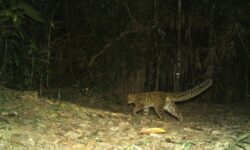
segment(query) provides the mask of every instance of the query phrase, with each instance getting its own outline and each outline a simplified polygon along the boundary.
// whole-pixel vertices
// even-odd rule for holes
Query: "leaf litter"
[[[37,92],[30,91],[26,92],[17,91],[1,87],[0,92],[0,150],[84,150],[158,150],[162,149],[179,150],[185,150],[192,149],[197,150],[204,149],[208,150],[225,149],[250,149],[250,119],[249,110],[240,106],[233,108],[216,104],[209,104],[193,102],[178,105],[185,118],[184,122],[179,122],[168,114],[164,115],[164,119],[159,119],[152,111],[147,119],[142,117],[142,113],[137,116],[131,116],[132,107],[127,105],[124,99],[118,100],[116,99],[114,103],[106,100],[108,96],[103,99],[102,96],[87,96],[81,95],[76,89],[67,89],[64,93],[69,93],[64,95],[62,100],[58,100],[39,97]],[[211,109],[206,110],[208,104]]]

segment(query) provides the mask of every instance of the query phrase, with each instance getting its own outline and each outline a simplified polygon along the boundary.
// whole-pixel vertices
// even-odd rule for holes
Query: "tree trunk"
[[[245,72],[244,76],[245,80],[245,86],[244,97],[244,101],[247,102],[249,98],[250,95],[249,94],[248,87],[249,89],[249,53],[244,41],[243,40],[240,34],[238,35],[242,45],[244,51],[246,55],[246,64],[245,69],[244,73]]]
[[[179,91],[181,90],[180,86],[181,68],[181,61],[182,63],[181,56],[181,16],[182,18],[181,11],[182,1],[180,0],[178,0],[178,43],[177,47],[178,45],[177,56],[177,61],[175,66],[173,67],[175,67],[175,71],[173,75],[174,75],[174,91]]]

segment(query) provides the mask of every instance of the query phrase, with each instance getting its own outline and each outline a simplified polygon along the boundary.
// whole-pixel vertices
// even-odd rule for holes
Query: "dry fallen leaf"
[[[140,133],[145,134],[152,134],[150,133],[156,134],[165,133],[166,131],[164,129],[160,128],[142,128],[140,132]]]

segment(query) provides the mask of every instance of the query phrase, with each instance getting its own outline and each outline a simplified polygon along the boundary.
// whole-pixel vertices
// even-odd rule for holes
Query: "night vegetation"
[[[66,0],[62,1],[56,0],[42,0],[38,1],[30,0],[25,1],[13,0],[0,0],[0,76],[1,82],[10,87],[18,89],[36,89],[44,93],[50,88],[76,85],[82,88],[86,87],[97,90],[118,90],[123,92],[140,91],[173,91],[184,90],[207,77],[212,78],[214,82],[211,98],[218,102],[233,102],[233,100],[246,100],[249,96],[249,61],[250,5],[248,0],[233,1],[213,0],[180,1],[174,0],[89,0],[76,1]]]
[[[204,149],[213,150],[250,149],[250,90],[249,86],[250,70],[250,0],[75,0],[0,0],[0,150],[32,149],[61,150],[104,150],[119,149],[128,150],[153,150],[164,149],[179,150]]]

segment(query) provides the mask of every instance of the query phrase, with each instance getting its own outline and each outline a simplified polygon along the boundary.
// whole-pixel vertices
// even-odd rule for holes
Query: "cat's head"
[[[127,99],[128,104],[134,103],[136,99],[136,96],[133,94],[128,94]]]

